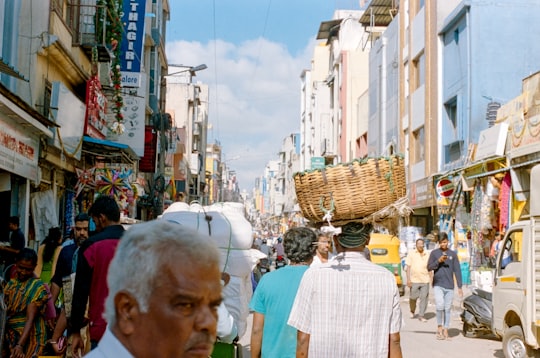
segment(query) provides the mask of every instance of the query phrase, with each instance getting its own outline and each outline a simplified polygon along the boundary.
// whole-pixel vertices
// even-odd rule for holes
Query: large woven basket
[[[392,157],[369,158],[358,160],[352,162],[294,174],[295,189],[298,202],[303,215],[307,219],[315,223],[323,222],[325,214],[329,211],[332,215],[332,221],[349,221],[365,217],[391,204],[406,195],[406,186],[404,161],[401,156],[390,156]]]

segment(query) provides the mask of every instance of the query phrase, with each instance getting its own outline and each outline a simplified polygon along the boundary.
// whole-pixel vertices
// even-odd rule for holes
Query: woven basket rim
[[[353,159],[352,161],[333,164],[327,165],[323,168],[307,169],[306,170],[293,173],[293,177],[300,175],[306,175],[311,173],[320,172],[324,170],[332,168],[347,167],[355,163],[364,164],[371,160],[379,160],[383,159],[386,160],[390,160],[394,158],[403,159],[405,158],[404,154],[398,153],[400,154],[396,154],[388,156],[369,157]]]

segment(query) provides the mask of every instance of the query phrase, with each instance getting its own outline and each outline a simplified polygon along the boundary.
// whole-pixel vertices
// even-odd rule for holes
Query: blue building
[[[540,69],[540,43],[537,38],[540,33],[540,22],[535,14],[540,13],[540,2],[536,0],[497,1],[493,0],[466,0],[461,2],[445,20],[439,32],[440,39],[441,63],[440,71],[441,81],[440,101],[441,105],[440,146],[440,170],[445,171],[461,167],[466,161],[469,145],[478,142],[480,132],[489,127],[490,123],[487,119],[488,108],[494,109],[520,94],[522,86],[522,79]]]

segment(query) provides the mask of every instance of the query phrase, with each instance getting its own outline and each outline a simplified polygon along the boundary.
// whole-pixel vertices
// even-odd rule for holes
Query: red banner
[[[153,127],[146,125],[145,128],[145,134],[144,155],[139,162],[139,172],[146,172],[155,173],[156,171],[157,137],[157,133],[153,131]]]
[[[84,133],[91,137],[99,139],[105,139],[107,132],[107,124],[106,120],[107,102],[106,96],[102,93],[101,85],[97,76],[93,76],[87,81],[86,94],[86,105],[85,128]]]

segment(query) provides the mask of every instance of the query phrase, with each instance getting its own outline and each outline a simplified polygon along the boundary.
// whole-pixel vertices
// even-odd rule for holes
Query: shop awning
[[[113,141],[84,136],[83,139],[83,153],[84,153],[100,157],[106,160],[116,160],[120,162],[126,162],[132,165],[139,158],[131,148],[129,145]]]
[[[467,180],[486,177],[490,176],[507,171],[511,169],[511,167],[507,166],[505,157],[488,160],[473,164],[467,167],[463,168],[463,177]]]
[[[8,75],[24,81],[29,82],[28,80],[13,67],[8,64],[1,56],[0,58],[0,72],[4,73]]]

